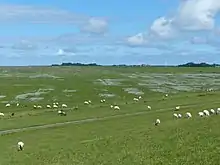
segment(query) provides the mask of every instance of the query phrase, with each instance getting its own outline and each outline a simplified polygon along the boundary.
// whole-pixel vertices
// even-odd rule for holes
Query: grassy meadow
[[[123,165],[203,165],[220,165],[220,131],[218,125],[220,121],[220,115],[200,118],[197,112],[207,109],[220,107],[220,68],[214,68],[137,67],[87,67],[0,67],[0,111],[6,115],[0,118],[0,165]],[[28,127],[67,122],[74,122],[57,127],[33,129],[3,134],[7,130],[27,128]],[[60,109],[46,108],[47,103],[51,105],[55,102],[67,104],[69,108],[63,108],[68,116],[60,116],[56,113]],[[180,106],[179,113],[191,112],[193,117],[189,119],[174,119],[173,114],[176,106]],[[23,151],[17,152],[17,141],[23,141],[25,146]],[[119,106],[121,110],[117,111],[110,108],[111,103]],[[143,96],[139,102],[132,101],[135,96]],[[153,122],[159,117],[161,124],[156,127]],[[92,100],[92,105],[84,105],[85,100]],[[33,105],[41,105],[43,109],[34,109]],[[11,103],[11,107],[5,107],[6,103]],[[100,99],[105,99],[106,103],[101,103]],[[151,111],[146,106],[152,106]],[[213,91],[207,92],[210,87]],[[16,103],[21,104],[16,107]],[[169,96],[165,97],[166,92]]]

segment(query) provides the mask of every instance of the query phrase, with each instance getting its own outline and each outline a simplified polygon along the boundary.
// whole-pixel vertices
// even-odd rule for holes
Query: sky
[[[220,0],[132,0],[128,1],[108,0],[17,0],[0,0],[0,65],[4,66],[21,65],[38,65],[59,64],[63,62],[67,62],[96,63],[105,65],[116,64],[130,64],[173,65],[192,62],[220,63]]]

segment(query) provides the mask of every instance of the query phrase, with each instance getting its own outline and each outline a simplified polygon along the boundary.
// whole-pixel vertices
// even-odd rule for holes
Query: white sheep
[[[210,114],[208,110],[204,110],[203,112],[205,116],[210,116]]]
[[[220,114],[220,108],[218,108],[217,107],[216,114]]]
[[[23,150],[24,146],[24,144],[21,140],[20,142],[18,142],[17,146],[19,151]]]
[[[66,114],[63,110],[59,110],[58,113],[59,115],[66,116]]]
[[[114,106],[114,110],[120,110],[120,107],[118,106]]]
[[[114,106],[112,105],[110,105],[110,108],[114,108]]]
[[[202,116],[203,118],[204,114],[203,112],[199,112],[198,114],[201,118]]]
[[[84,101],[85,106],[86,105],[89,105],[89,102],[88,101]]]
[[[156,126],[160,124],[161,123],[160,119],[156,119],[155,124]]]
[[[51,105],[46,105],[46,108],[51,108]]]
[[[100,102],[103,103],[107,100],[104,99],[101,99]]]
[[[215,114],[216,113],[214,109],[211,109],[210,112],[211,114]]]
[[[91,100],[88,100],[89,104],[93,103],[91,101]]]
[[[133,101],[137,101],[136,102],[140,100],[137,98],[133,98]]]
[[[59,107],[55,104],[53,104],[53,108],[57,108]]]
[[[0,116],[4,116],[4,113],[0,113]]]
[[[180,110],[180,106],[176,106],[175,109],[176,110]]]
[[[16,106],[19,106],[21,104],[17,103]]]
[[[35,109],[38,107],[35,105],[32,107]]]
[[[182,116],[183,115],[179,114],[174,113],[173,116],[176,118],[182,118]]]
[[[173,116],[173,117],[178,118],[178,114],[174,113]]]
[[[165,97],[168,97],[168,94],[165,94]]]
[[[209,92],[213,91],[213,88],[210,88],[206,90]]]
[[[190,112],[187,112],[186,114],[186,118],[191,118],[192,116]]]
[[[142,99],[141,95],[140,97],[139,95],[138,99]]]
[[[65,104],[60,105],[63,107],[61,108],[67,108],[67,105]]]
[[[148,105],[147,107],[150,111],[151,110],[151,106]]]
[[[43,107],[39,105],[36,107],[40,109]]]
[[[8,103],[4,106],[9,107],[12,105],[9,103]]]

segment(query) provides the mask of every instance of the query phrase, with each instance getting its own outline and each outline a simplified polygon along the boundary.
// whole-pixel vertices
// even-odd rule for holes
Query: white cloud
[[[81,30],[87,32],[100,34],[101,33],[105,33],[108,29],[108,22],[104,19],[90,18],[87,22],[82,28]]]
[[[120,40],[122,37],[115,36],[111,34],[99,35],[91,35],[87,33],[70,33],[66,34],[63,34],[57,37],[55,37],[50,41],[56,44],[60,44],[69,46],[70,45],[90,45],[92,43],[94,45],[102,45],[115,43],[115,42]]]
[[[145,40],[149,40],[151,41],[157,39],[168,39],[175,38],[179,36],[185,32],[190,33],[191,33],[204,30],[209,31],[215,30],[216,28],[215,21],[215,17],[220,10],[220,0],[185,0],[180,2],[180,4],[176,10],[174,15],[171,17],[167,16],[163,16],[155,20],[150,27],[148,31],[148,38],[145,38]],[[137,41],[136,35],[129,38],[134,40],[133,41],[138,43],[139,45],[145,41],[140,39],[138,40]]]
[[[145,44],[146,42],[145,38],[143,33],[138,33],[137,35],[129,37],[127,39],[128,44],[132,46],[140,46]]]
[[[212,30],[215,26],[215,18],[216,14],[220,11],[220,1],[218,0],[189,0],[182,2],[178,9],[178,12],[176,18],[176,22],[180,28],[184,29],[185,30]]]
[[[27,40],[20,40],[22,41],[18,42],[11,46],[12,49],[24,51],[31,50],[37,50],[37,45],[34,44]]]
[[[41,24],[46,23],[46,24],[50,23],[63,24],[71,24],[75,25],[81,29],[86,31],[88,32],[101,34],[99,33],[104,32],[107,30],[108,24],[107,20],[106,20],[102,18],[97,18],[91,17],[87,15],[77,14],[70,11],[60,9],[52,8],[46,8],[37,6],[21,5],[1,5],[0,3],[0,22],[3,23],[25,23],[23,22],[30,23],[37,23]]]
[[[206,44],[207,43],[207,39],[206,38],[198,37],[192,37],[190,41],[192,44]]]
[[[33,6],[25,5],[0,5],[0,21],[3,22],[21,22],[40,23],[81,23],[81,21],[85,21],[86,17],[82,15],[78,15],[74,13],[67,11],[58,9],[50,8],[46,8]]]
[[[172,19],[168,19],[164,17],[161,17],[155,20],[150,28],[150,32],[154,35],[155,35],[161,38],[169,38],[173,36],[174,36],[175,32],[175,30],[173,26],[172,25],[173,21]]]
[[[68,51],[62,50],[64,49],[59,49],[57,53],[55,53],[59,56],[75,56],[76,54],[76,53]]]
[[[220,11],[220,1],[218,0],[186,0],[181,2],[177,10],[175,15],[173,17],[169,18],[162,17],[154,21],[153,26],[152,24],[151,29],[154,29],[154,32],[160,36],[164,36],[160,34],[162,34],[167,35],[165,36],[172,35],[178,30],[180,31],[182,30],[189,31],[210,30],[214,30],[215,26],[215,18],[216,14]]]

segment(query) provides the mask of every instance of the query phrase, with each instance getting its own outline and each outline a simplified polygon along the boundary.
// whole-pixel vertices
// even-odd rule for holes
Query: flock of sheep
[[[217,110],[211,109],[210,111],[206,110],[202,111],[197,114],[201,117],[207,116],[205,117],[207,117],[213,114],[220,114],[220,108],[217,108]],[[56,102],[51,105],[49,104],[46,105],[46,108],[54,108],[56,109],[60,107],[64,108],[65,108],[69,107],[65,104],[61,104],[61,106],[59,106],[59,104],[60,103]],[[22,151],[24,147],[24,143],[21,141],[17,143],[17,147],[19,151]],[[183,117],[181,113],[174,113],[173,116],[174,118],[178,119]],[[120,107],[117,105],[110,105],[110,108],[116,110],[120,110]],[[62,116],[66,116],[66,112],[63,110],[58,110],[58,114]],[[190,112],[186,112],[185,115],[186,118],[192,118],[192,114]],[[138,101],[143,98],[141,96],[133,98],[133,101],[138,102]],[[153,123],[157,126],[161,123],[160,119],[155,119],[157,120]],[[89,101],[84,101],[85,106],[86,105],[90,105],[92,103],[91,100],[87,100]],[[42,106],[40,105],[34,105],[33,108],[35,109],[42,108]],[[174,111],[176,111],[180,110],[180,106],[176,106],[178,107],[175,107]],[[100,101],[101,103],[105,103],[106,101],[105,99],[101,99]],[[10,104],[9,103],[4,106],[9,107],[12,105]],[[147,109],[151,110],[151,105],[150,107],[148,104]],[[5,116],[3,115],[5,114],[0,112],[0,116]],[[168,97],[168,94],[165,94],[165,97]],[[21,104],[17,103],[16,106],[18,106]]]
[[[220,114],[220,108],[215,109],[217,110],[212,109],[208,110],[205,110],[198,112],[198,116],[203,117],[208,117],[208,116],[216,114],[216,115]],[[178,113],[175,113],[174,112],[173,117],[179,119],[177,118],[182,118],[182,114]],[[186,112],[185,115],[186,118],[192,118],[192,114],[190,112]],[[160,119],[156,119],[155,123],[154,123],[156,126],[160,124],[161,123]],[[178,106],[174,109],[177,111],[180,110],[180,106]]]

